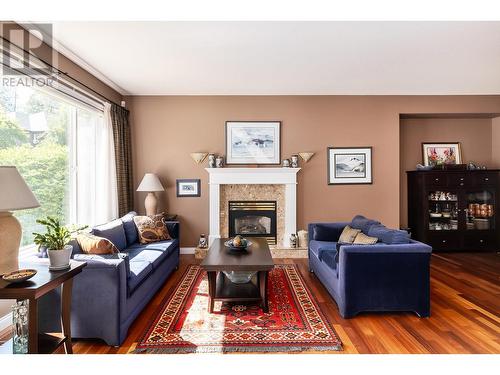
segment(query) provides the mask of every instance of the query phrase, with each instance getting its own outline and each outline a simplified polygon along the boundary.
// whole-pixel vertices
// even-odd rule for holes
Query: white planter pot
[[[50,268],[57,269],[62,269],[68,267],[72,252],[74,246],[70,245],[65,245],[63,249],[59,250],[49,250],[47,251],[50,263]]]

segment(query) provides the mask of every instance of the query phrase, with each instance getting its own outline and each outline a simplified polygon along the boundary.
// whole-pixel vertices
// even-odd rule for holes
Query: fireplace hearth
[[[262,237],[267,239],[269,245],[276,245],[277,241],[277,217],[276,213],[277,209],[277,201],[229,201],[229,213],[228,218],[229,236],[232,237],[237,235],[241,235],[245,237]]]

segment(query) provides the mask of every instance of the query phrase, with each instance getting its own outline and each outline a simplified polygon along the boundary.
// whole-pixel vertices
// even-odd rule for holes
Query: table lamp
[[[0,166],[0,275],[17,270],[18,270],[18,261],[19,247],[21,242],[22,230],[19,222],[13,215],[11,211],[40,207],[39,203],[18,171],[16,167],[12,166]]]
[[[150,216],[157,214],[157,200],[155,192],[160,192],[165,190],[161,183],[159,179],[155,174],[151,173],[146,173],[143,178],[137,190],[138,191],[143,191],[148,193],[145,199],[145,203],[146,215]]]

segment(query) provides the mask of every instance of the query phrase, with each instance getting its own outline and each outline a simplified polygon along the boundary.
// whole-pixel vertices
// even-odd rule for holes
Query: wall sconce
[[[191,158],[198,164],[200,164],[204,161],[208,154],[207,152],[193,152],[195,153],[190,153]]]
[[[315,153],[313,152],[299,152],[298,154],[306,163],[313,157]]]

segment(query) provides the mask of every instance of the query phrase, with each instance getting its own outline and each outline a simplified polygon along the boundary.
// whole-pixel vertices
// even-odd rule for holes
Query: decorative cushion
[[[133,218],[138,215],[135,211],[131,211],[125,215],[120,219],[122,221],[126,238],[128,247],[129,246],[138,242],[138,234],[137,229],[133,220]]]
[[[358,233],[358,234],[354,240],[353,244],[358,245],[371,245],[377,243],[378,239],[379,238],[368,236],[361,232],[362,233]]]
[[[386,244],[406,244],[410,242],[410,236],[408,232],[402,230],[390,229],[382,225],[372,226],[369,230],[368,235],[373,237],[377,237],[380,241]]]
[[[100,225],[93,228],[92,233],[97,236],[106,238],[109,240],[121,251],[127,247],[127,243],[122,221],[120,219],[116,219],[106,224]]]
[[[356,215],[352,220],[350,225],[352,228],[361,230],[363,233],[368,234],[368,232],[371,226],[376,225],[380,225],[381,223],[380,222],[375,220],[369,219],[361,215]]]
[[[348,244],[352,244],[356,237],[361,231],[360,229],[354,229],[347,225],[342,232],[339,238],[339,243]]]
[[[164,213],[151,216],[135,216],[133,219],[138,231],[139,241],[141,244],[145,244],[159,241],[170,240],[171,238],[167,228],[164,221]]]
[[[314,226],[312,240],[323,241],[335,241],[338,237],[338,232],[339,230],[330,226],[318,224]]]
[[[100,254],[98,255],[107,254],[114,254],[119,252],[115,245],[108,239],[87,233],[79,233],[76,238],[82,252],[86,254]]]

